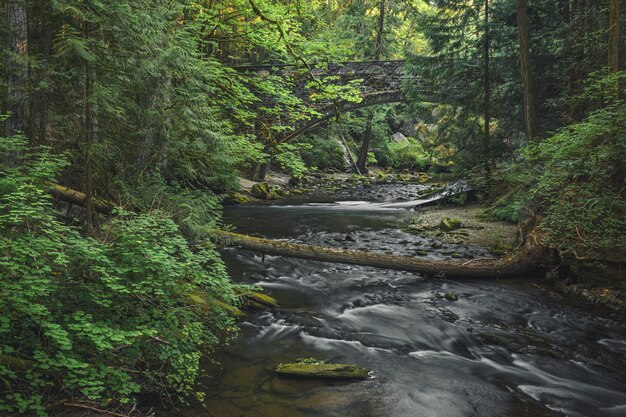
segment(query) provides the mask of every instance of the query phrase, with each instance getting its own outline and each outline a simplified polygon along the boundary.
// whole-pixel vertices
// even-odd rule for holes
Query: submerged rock
[[[444,298],[449,301],[458,301],[459,298],[457,294],[451,291],[449,291],[444,294]]]

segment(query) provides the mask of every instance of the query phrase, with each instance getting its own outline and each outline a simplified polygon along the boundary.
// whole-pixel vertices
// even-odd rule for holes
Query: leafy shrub
[[[540,228],[545,232],[545,243],[562,252],[581,255],[601,249],[609,249],[626,244],[626,185],[624,174],[626,170],[626,103],[620,102],[594,112],[583,122],[569,126],[537,145],[531,147],[523,153],[523,160],[512,167],[507,174],[507,184],[513,191],[499,203],[493,214],[517,219],[522,209],[541,214]]]
[[[56,220],[45,186],[66,162],[44,149],[28,154],[23,138],[0,139],[0,159],[5,162],[0,180],[0,382],[0,414],[35,414],[45,417],[47,408],[55,402],[54,398],[77,398],[106,405],[132,401],[134,395],[144,389],[186,397],[193,392],[194,383],[200,372],[199,361],[203,354],[212,350],[234,331],[234,321],[219,302],[234,304],[236,299],[223,264],[214,248],[209,246],[192,251],[176,225],[168,216],[158,211],[138,215],[120,211],[114,219],[102,228],[102,239],[85,238],[75,229]],[[207,301],[203,306],[194,301],[198,297]]]
[[[377,155],[377,157],[382,166],[387,166],[396,169],[425,170],[429,163],[429,156],[425,151],[419,142],[411,138],[409,138],[407,142],[393,142],[389,143],[381,155]]]
[[[278,152],[275,157],[275,159],[282,169],[290,173],[294,178],[298,179],[302,177],[309,169],[303,160],[300,153],[301,151],[310,150],[313,145],[302,143],[297,144],[287,143],[278,145]]]
[[[344,168],[344,150],[342,145],[336,140],[326,137],[320,138],[312,137],[308,137],[297,141],[300,143],[306,143],[310,145],[310,147],[301,149],[300,152],[302,158],[308,167],[317,168],[321,170],[334,169],[340,170]]]

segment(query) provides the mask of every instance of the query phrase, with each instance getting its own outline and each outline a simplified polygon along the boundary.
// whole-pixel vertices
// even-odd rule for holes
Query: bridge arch
[[[305,133],[327,122],[339,113],[345,113],[376,105],[405,102],[405,100],[400,91],[385,92],[373,94],[368,98],[358,103],[346,102],[340,104],[338,109],[334,106],[329,106],[325,111],[321,112],[322,116],[308,121],[296,127],[295,130],[289,132],[278,138],[277,143],[285,143],[293,140]]]

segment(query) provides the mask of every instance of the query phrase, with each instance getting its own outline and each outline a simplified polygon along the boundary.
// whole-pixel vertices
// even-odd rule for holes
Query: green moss
[[[223,201],[227,204],[246,204],[260,201],[256,198],[252,197],[252,196],[237,192],[230,192]]]
[[[257,303],[267,307],[278,307],[278,301],[269,295],[257,292],[250,292],[244,296],[249,300]]]
[[[453,218],[445,217],[440,221],[439,228],[444,231],[449,232],[460,228],[462,223],[461,220]]]
[[[240,309],[234,306],[218,300],[216,300],[205,294],[198,292],[194,292],[196,293],[189,294],[188,297],[190,304],[197,308],[203,309],[208,311],[217,309],[226,312],[235,317],[243,317],[246,315]]]
[[[347,364],[329,364],[319,361],[313,363],[304,363],[296,362],[292,363],[280,364],[276,367],[276,371],[279,375],[311,378],[334,379],[367,379],[370,371],[357,365]]]
[[[260,183],[254,184],[251,189],[251,195],[256,198],[265,200],[271,198],[271,193],[269,184],[266,182],[262,182]]]

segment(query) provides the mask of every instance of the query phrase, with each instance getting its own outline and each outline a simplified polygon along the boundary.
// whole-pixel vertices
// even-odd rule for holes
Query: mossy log
[[[48,183],[50,194],[56,199],[68,202],[72,204],[83,206],[86,204],[87,197],[85,193],[52,183]],[[108,215],[115,207],[114,203],[98,198],[93,198],[93,205],[95,210]]]
[[[340,249],[328,247],[285,242],[222,231],[214,231],[214,237],[218,239],[220,244],[234,246],[267,254],[329,262],[368,266],[422,273],[430,275],[460,278],[489,278],[509,276],[517,276],[530,273],[537,270],[540,262],[530,254],[521,252],[512,256],[494,259],[454,260],[436,260],[424,258],[417,258],[379,253]]]
[[[276,369],[276,373],[280,375],[297,377],[331,379],[367,379],[370,371],[364,368],[355,365],[347,364],[308,363],[296,363],[279,364]]]

